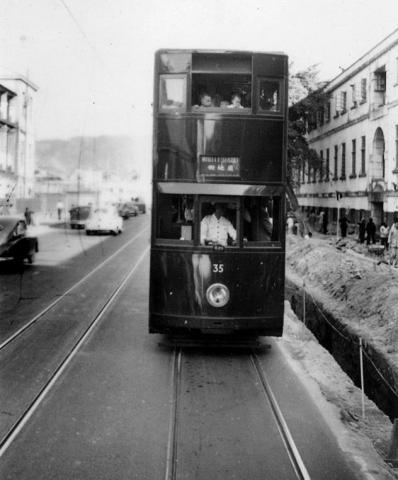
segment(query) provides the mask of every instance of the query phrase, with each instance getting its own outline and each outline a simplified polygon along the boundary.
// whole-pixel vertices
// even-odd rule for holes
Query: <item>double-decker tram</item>
[[[275,53],[185,50],[161,50],[156,53],[155,72],[152,239],[151,244],[149,332],[156,333],[195,331],[206,333],[233,333],[278,336],[282,335],[284,306],[285,238],[285,181],[286,169],[288,60],[286,55]]]

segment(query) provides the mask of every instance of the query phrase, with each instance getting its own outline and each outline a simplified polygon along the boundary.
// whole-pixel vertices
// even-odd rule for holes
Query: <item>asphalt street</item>
[[[33,282],[35,268],[42,282],[40,293],[25,302],[32,305],[29,315],[33,315],[53,300],[56,290],[59,295],[125,244],[131,241],[125,248],[68,295],[19,337],[0,351],[0,437],[5,439],[15,430],[0,451],[0,475],[2,479],[18,480],[35,479],[165,479],[292,479],[297,478],[273,414],[247,352],[234,350],[182,349],[178,389],[173,388],[174,351],[159,345],[163,336],[149,335],[147,326],[149,270],[148,237],[148,216],[129,220],[123,235],[106,239],[55,265],[29,267],[28,278]],[[358,478],[328,429],[317,407],[291,370],[276,344],[269,338],[270,347],[259,354],[259,361],[268,378],[311,479],[346,480]],[[45,392],[29,417],[17,428],[18,420],[38,398],[58,367],[91,322],[102,311],[98,322],[62,372]],[[129,271],[132,275],[106,310],[102,307]],[[28,306],[19,302],[14,319],[20,325],[27,320]],[[56,233],[43,240],[54,246],[59,240]],[[174,441],[170,436],[174,404],[175,408]],[[174,471],[168,476],[171,449],[173,453]],[[20,274],[0,272],[5,277]],[[2,335],[11,333],[4,328]]]

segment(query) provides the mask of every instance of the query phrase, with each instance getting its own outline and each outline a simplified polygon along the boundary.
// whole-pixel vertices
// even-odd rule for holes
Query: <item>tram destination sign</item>
[[[199,173],[207,177],[240,177],[240,157],[218,156],[200,156]]]

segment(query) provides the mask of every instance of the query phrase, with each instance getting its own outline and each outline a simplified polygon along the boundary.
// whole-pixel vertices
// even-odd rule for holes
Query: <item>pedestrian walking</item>
[[[309,215],[309,223],[311,227],[311,229],[314,229],[316,221],[316,215],[315,210],[312,210]]]
[[[376,227],[374,223],[372,218],[370,217],[367,224],[366,225],[367,241],[367,245],[371,244],[369,243],[375,244],[376,242],[375,237],[376,231]]]
[[[58,201],[56,205],[57,212],[58,216],[58,220],[61,220],[62,216],[62,211],[63,213],[64,206],[62,201]]]
[[[324,215],[325,215],[323,210],[321,211],[320,212],[318,218],[318,230],[321,234],[322,233],[323,227],[323,221]]]
[[[396,267],[398,267],[398,218],[394,219],[394,223],[391,227],[388,238],[388,242],[390,251],[390,264]]]
[[[25,220],[27,225],[31,225],[32,219],[32,213],[27,206],[24,213]]]
[[[341,236],[343,238],[347,236],[348,220],[345,214],[343,214],[343,216],[339,219]]]
[[[385,247],[385,251],[388,250],[388,244],[389,228],[384,221],[383,223],[382,221],[379,232],[380,236],[380,241],[382,246],[383,245]]]
[[[322,233],[326,235],[328,232],[328,215],[326,211],[325,211],[323,216],[322,223]]]
[[[366,227],[366,223],[365,218],[362,217],[359,223],[358,222],[359,230],[359,241],[361,244],[364,243],[365,239]]]
[[[289,234],[293,234],[294,223],[294,219],[292,215],[290,214],[288,214],[287,221],[287,233]]]

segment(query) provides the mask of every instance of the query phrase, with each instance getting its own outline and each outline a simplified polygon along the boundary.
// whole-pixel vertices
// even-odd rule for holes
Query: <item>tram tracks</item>
[[[275,421],[278,427],[279,432],[283,441],[291,463],[298,479],[301,480],[310,480],[310,477],[299,452],[280,408],[263,369],[256,353],[253,351],[250,355],[250,359],[262,385],[263,391],[270,406],[273,412]]]
[[[73,360],[76,355],[112,305],[113,303],[142,262],[149,251],[149,245],[140,256],[133,267],[129,271],[107,299],[100,310],[94,316],[80,336],[75,341],[74,345],[67,353],[54,371],[34,397],[26,408],[19,416],[12,426],[0,439],[0,458],[1,458],[25,426],[46,397],[52,388],[60,378],[68,366]]]
[[[12,342],[18,338],[43,317],[70,294],[74,291],[97,272],[99,271],[118,255],[126,249],[129,245],[133,243],[142,235],[147,232],[149,227],[146,227],[138,233],[98,265],[70,287],[61,295],[53,301],[8,337],[0,343],[0,352]]]
[[[267,409],[271,409],[273,418],[284,446],[285,452],[291,464],[294,474],[294,478],[298,480],[310,480],[310,476],[300,454],[284,417],[276,399],[256,351],[254,350],[248,352],[248,359],[253,370],[259,381],[264,397]],[[172,381],[169,428],[166,462],[166,466],[164,480],[177,480],[178,476],[179,454],[179,436],[182,419],[182,403],[181,394],[183,382],[182,376],[183,372],[183,349],[177,347],[173,349],[172,367],[172,371],[171,375]],[[264,452],[265,457],[268,452]]]
[[[165,480],[175,480],[177,473],[177,449],[178,427],[178,411],[181,382],[181,362],[182,354],[181,349],[175,349],[173,354],[172,367],[172,397],[170,405],[170,414],[169,431],[167,447],[166,469]]]

